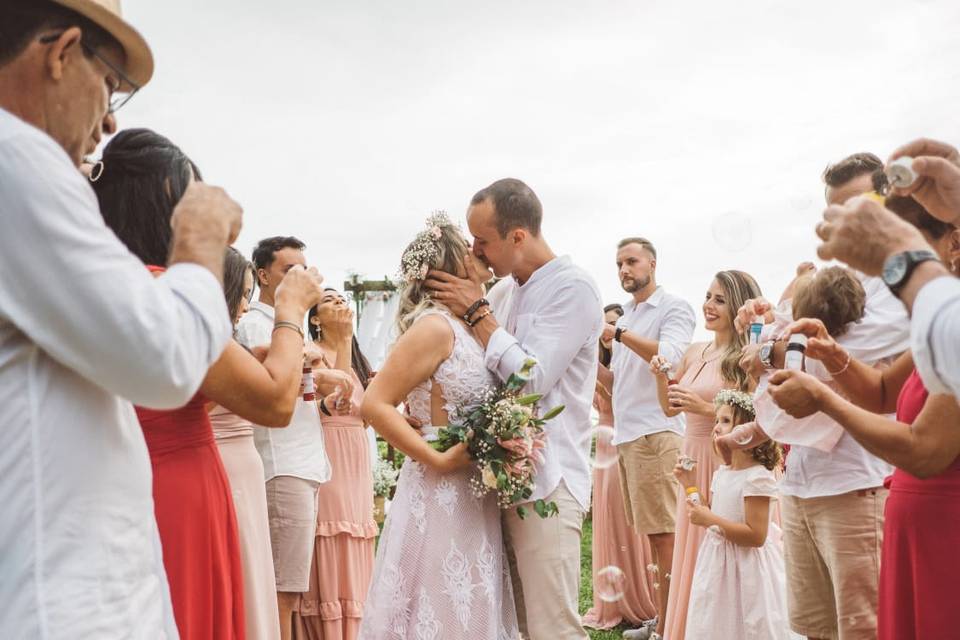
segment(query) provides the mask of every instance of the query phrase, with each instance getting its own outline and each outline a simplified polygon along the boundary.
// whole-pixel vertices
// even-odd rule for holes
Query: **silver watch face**
[[[882,275],[883,280],[887,286],[896,286],[901,282],[906,274],[908,263],[907,256],[901,253],[890,257],[884,264]]]
[[[759,358],[762,364],[766,366],[769,366],[771,362],[771,354],[773,346],[769,344],[766,344],[761,347],[759,354]]]

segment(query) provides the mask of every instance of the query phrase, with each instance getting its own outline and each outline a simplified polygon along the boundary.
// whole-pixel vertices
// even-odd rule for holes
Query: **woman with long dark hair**
[[[277,295],[277,329],[263,364],[237,343],[232,341],[211,369],[194,399],[181,409],[159,411],[140,407],[136,408],[152,461],[155,511],[176,622],[182,639],[240,639],[247,637],[238,526],[231,490],[220,458],[205,404],[210,400],[257,424],[281,426],[288,423],[298,394],[303,353],[301,322],[308,308],[318,300],[321,290],[316,277],[299,268],[289,273]],[[172,211],[191,181],[200,179],[199,171],[182,151],[162,136],[145,129],[122,131],[106,146],[93,185],[105,220],[123,243],[156,273],[162,272],[170,249]],[[277,637],[252,631],[250,637]]]
[[[369,443],[360,411],[363,392],[370,378],[371,368],[360,349],[353,331],[353,314],[346,299],[335,289],[327,288],[319,304],[309,310],[308,321],[310,336],[322,355],[318,368],[339,369],[355,379],[349,411],[341,414],[328,407],[330,414],[320,413],[325,445],[332,471],[331,481],[319,486],[316,537],[308,591],[300,596],[294,615],[293,637],[302,640],[354,640],[359,632],[363,609],[373,570],[377,525],[373,518],[373,482]]]

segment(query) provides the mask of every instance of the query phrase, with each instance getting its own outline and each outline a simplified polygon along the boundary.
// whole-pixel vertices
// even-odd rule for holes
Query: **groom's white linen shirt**
[[[926,284],[917,295],[912,308],[911,341],[914,362],[928,391],[932,394],[943,393],[960,397],[960,279],[952,277],[940,277]]]
[[[613,445],[624,444],[654,433],[670,431],[684,436],[685,422],[683,414],[673,417],[666,417],[658,400],[656,380],[650,370],[650,363],[623,344],[614,342],[610,367],[614,376],[612,400],[614,423]],[[659,341],[658,354],[665,357],[673,366],[675,372],[692,339],[696,320],[693,309],[689,303],[658,286],[648,299],[638,304],[633,299],[623,305],[624,315],[617,321],[617,326],[646,339]]]
[[[263,460],[265,481],[284,474],[318,483],[326,483],[331,477],[331,466],[326,452],[318,405],[317,401],[305,401],[298,396],[293,415],[288,426],[281,428],[274,428],[254,425],[254,443]],[[241,319],[237,328],[237,341],[250,348],[270,345],[272,338],[276,313],[273,307],[260,301],[253,301],[248,312]]]
[[[197,265],[178,264],[156,280],[104,224],[94,192],[61,147],[47,135],[0,108],[0,425],[5,437],[0,453],[0,638],[177,638],[154,514],[150,458],[131,401],[151,408],[175,408],[189,401],[230,338],[231,328],[221,285],[211,273]]]
[[[593,279],[567,256],[555,258],[535,271],[521,287],[514,278],[507,278],[497,283],[487,295],[500,326],[491,336],[486,347],[485,363],[502,381],[521,369],[525,360],[531,356],[539,362],[526,389],[532,392],[545,394],[538,405],[545,411],[564,404],[564,411],[545,425],[546,438],[545,461],[538,471],[532,500],[547,498],[562,482],[585,511],[589,509],[591,486],[590,446],[591,432],[590,410],[595,389],[599,339],[603,325],[601,297]]]

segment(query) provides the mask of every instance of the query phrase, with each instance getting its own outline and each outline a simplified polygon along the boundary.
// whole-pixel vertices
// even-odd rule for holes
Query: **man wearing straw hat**
[[[114,112],[152,77],[153,57],[143,38],[121,18],[118,0],[0,0],[0,353],[0,638],[177,638],[153,511],[150,459],[131,403],[154,408],[178,408],[191,398],[230,337],[231,328],[220,283],[225,246],[240,232],[241,210],[221,189],[193,184],[173,213],[174,244],[166,274],[155,280],[104,225],[95,196],[77,168],[84,154],[115,128]]]

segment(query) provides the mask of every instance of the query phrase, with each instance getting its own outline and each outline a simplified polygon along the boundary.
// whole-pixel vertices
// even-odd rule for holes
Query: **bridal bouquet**
[[[476,496],[481,497],[492,491],[496,492],[500,507],[504,509],[529,499],[535,486],[535,464],[543,461],[542,449],[546,446],[543,424],[561,413],[563,406],[555,407],[542,416],[537,416],[536,403],[542,398],[542,394],[521,394],[537,361],[528,358],[519,372],[513,373],[505,383],[487,391],[479,405],[459,414],[460,423],[449,425],[441,429],[432,445],[439,451],[444,451],[459,443],[465,443],[480,472],[479,476],[470,480]],[[542,519],[559,513],[556,503],[536,500],[533,508]],[[518,516],[525,518],[528,511],[523,507],[517,507]]]

